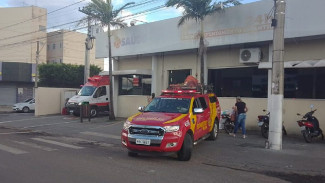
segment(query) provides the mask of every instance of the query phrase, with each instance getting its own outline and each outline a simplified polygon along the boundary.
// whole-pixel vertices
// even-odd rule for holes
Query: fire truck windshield
[[[96,89],[96,87],[92,86],[83,86],[79,92],[78,95],[83,96],[91,96]]]
[[[145,108],[144,112],[157,112],[176,113],[181,113],[185,114],[188,113],[190,105],[190,98],[163,98],[155,97],[152,102]]]

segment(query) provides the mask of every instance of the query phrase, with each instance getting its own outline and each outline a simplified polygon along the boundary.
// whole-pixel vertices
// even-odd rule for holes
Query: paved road
[[[27,114],[19,113],[0,114],[0,182],[6,183],[25,182],[79,182],[83,183],[96,182],[209,182],[325,182],[325,159],[324,155],[325,145],[324,141],[317,141],[312,144],[306,144],[301,137],[285,137],[283,141],[283,151],[275,151],[264,149],[264,139],[257,133],[249,132],[248,139],[234,138],[222,132],[216,141],[205,141],[195,146],[192,159],[188,162],[178,162],[175,155],[168,156],[142,155],[135,157],[128,157],[126,149],[122,148],[120,141],[120,132],[124,119],[113,121],[108,121],[107,116],[101,116],[89,122],[80,123],[78,117],[54,115],[50,116],[34,117],[32,113]]]

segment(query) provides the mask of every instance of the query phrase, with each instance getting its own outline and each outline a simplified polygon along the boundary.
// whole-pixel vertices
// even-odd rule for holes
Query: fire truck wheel
[[[179,150],[177,154],[178,156],[178,160],[182,161],[186,161],[190,160],[193,146],[193,141],[191,135],[188,133],[187,133],[184,138],[183,144],[180,151]]]
[[[138,154],[138,153],[130,151],[128,151],[128,156],[133,157],[137,156]]]
[[[97,109],[95,108],[91,108],[91,109],[90,113],[91,117],[96,117],[97,115]]]
[[[219,132],[219,123],[217,119],[216,119],[214,123],[214,125],[212,131],[210,133],[210,137],[209,135],[208,140],[216,140],[218,136]]]

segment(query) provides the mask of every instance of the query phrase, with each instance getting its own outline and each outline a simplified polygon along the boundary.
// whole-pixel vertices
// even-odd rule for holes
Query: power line
[[[39,31],[35,31],[22,34],[9,37],[0,39],[0,41],[7,40],[7,39],[16,38],[22,36],[29,35],[27,34],[32,34],[44,31],[42,30],[37,30]],[[59,27],[66,25],[67,25],[79,22],[80,21],[85,20],[83,19],[75,21],[74,21],[58,25],[48,28],[46,29],[51,29]]]
[[[125,17],[128,21],[128,19],[131,19],[140,15],[149,13],[153,11],[156,11],[160,9],[165,7],[165,5],[160,5],[146,10],[129,15],[121,17],[118,17],[124,19]],[[43,37],[31,39],[30,40],[22,41],[5,45],[0,45],[0,48],[8,46],[14,46],[18,44],[26,44],[31,43],[34,41],[42,39],[49,37],[52,37],[52,35],[50,36]],[[48,28],[46,29],[49,29],[54,28],[79,22],[85,19],[86,18],[79,20],[62,24],[58,25]],[[36,31],[19,35],[14,36],[1,39],[0,40],[4,40],[12,38],[16,38],[17,37],[26,35],[31,34],[32,34],[42,31],[40,30],[38,31]],[[85,27],[79,28],[73,30],[79,30],[87,28],[87,26]],[[73,32],[72,30],[71,32]]]
[[[81,0],[81,1],[71,4],[55,10],[50,12],[46,14],[41,15],[37,17],[35,17],[31,19],[30,19],[20,22],[4,27],[0,28],[0,30],[1,30],[14,26],[30,21],[44,16],[47,15],[51,14],[52,13],[56,12],[69,7],[80,3],[85,1],[87,0]]]
[[[50,38],[49,37],[57,36],[57,35],[66,33],[71,32],[76,32],[74,31],[79,30],[87,28],[87,26],[84,27],[78,28],[71,31],[69,30],[65,30],[68,32],[58,32],[57,34],[49,35],[48,37],[48,35],[44,37],[41,37],[28,40],[18,42],[5,45],[0,45],[0,49],[4,47],[13,46],[15,46],[21,44],[26,44],[33,43],[38,40]]]

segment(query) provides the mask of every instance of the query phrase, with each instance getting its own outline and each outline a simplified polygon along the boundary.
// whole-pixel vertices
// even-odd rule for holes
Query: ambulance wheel
[[[184,138],[183,144],[180,151],[179,150],[177,154],[178,156],[178,160],[182,161],[186,161],[190,160],[193,147],[193,141],[191,135],[188,133],[187,132]]]
[[[98,113],[97,108],[93,107],[92,109],[91,107],[90,113],[91,117],[96,117]]]

